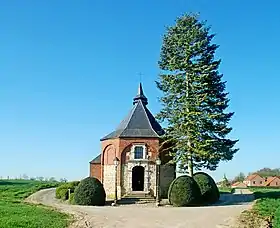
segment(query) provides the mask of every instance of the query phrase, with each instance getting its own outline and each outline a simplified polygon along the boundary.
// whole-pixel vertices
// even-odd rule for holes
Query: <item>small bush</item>
[[[194,180],[194,179],[186,175],[177,178],[172,182],[169,188],[168,195],[168,197],[170,204],[180,207],[185,206],[192,206],[197,205],[200,203],[201,199],[201,195],[200,190],[197,184]]]
[[[58,195],[59,199],[66,200],[67,200],[69,196],[69,194],[68,190],[69,192],[68,188],[60,188],[58,191]]]
[[[74,193],[70,193],[70,195],[69,200],[70,204],[75,204],[74,195]]]
[[[74,192],[74,200],[76,204],[81,205],[88,205],[101,206],[105,205],[106,198],[106,194],[103,186],[101,182],[97,179],[93,177],[88,177],[81,181],[79,185],[77,187]]]
[[[206,204],[210,204],[214,203],[218,201],[220,196],[219,190],[215,182],[211,176],[206,173],[200,172],[196,173],[195,173],[193,177],[194,179],[198,185],[199,186],[202,197],[202,203]]]
[[[69,190],[67,189],[70,189],[70,193],[74,192],[75,188],[77,187],[80,182],[78,181],[74,181],[72,182],[71,182],[63,184],[56,189],[56,198],[64,200],[68,200],[69,196]]]

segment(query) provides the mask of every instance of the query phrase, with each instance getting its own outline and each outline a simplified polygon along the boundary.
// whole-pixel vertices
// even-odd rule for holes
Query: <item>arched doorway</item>
[[[144,191],[144,167],[142,166],[135,166],[134,168],[133,166],[132,173],[132,190],[135,191]]]

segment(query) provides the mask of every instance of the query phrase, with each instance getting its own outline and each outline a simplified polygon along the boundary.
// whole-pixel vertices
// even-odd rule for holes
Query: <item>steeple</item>
[[[136,104],[140,99],[144,105],[147,105],[148,104],[148,100],[145,95],[144,95],[142,86],[141,82],[139,83],[138,92],[136,96],[135,96],[133,100],[133,104]]]
[[[119,125],[116,130],[102,138],[101,141],[109,139],[118,138],[158,138],[165,133],[163,129],[162,129],[160,125],[152,114],[148,109],[146,105],[148,104],[148,100],[144,94],[141,83],[139,83],[138,93],[133,100],[133,107],[127,116]]]

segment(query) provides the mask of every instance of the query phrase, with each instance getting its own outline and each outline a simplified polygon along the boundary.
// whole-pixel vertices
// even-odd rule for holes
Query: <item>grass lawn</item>
[[[255,205],[254,209],[260,216],[264,217],[268,217],[272,219],[272,226],[276,228],[280,228],[280,189],[278,188],[266,188],[260,189],[256,188],[254,189],[253,189],[255,196],[258,200]]]
[[[219,187],[219,191],[221,194],[228,193],[232,193],[232,188],[230,187]]]
[[[0,227],[7,228],[63,228],[68,226],[71,218],[67,215],[43,206],[37,205],[31,205],[23,203],[23,199],[35,192],[41,189],[52,187],[56,187],[58,183],[51,183],[35,181],[13,180],[5,181],[0,179]]]
[[[262,220],[266,220],[271,222],[273,228],[280,228],[280,188],[250,188],[251,191],[253,191],[257,200],[252,210],[248,211],[245,212],[241,217],[246,223],[247,227],[256,227],[256,228],[260,226]]]

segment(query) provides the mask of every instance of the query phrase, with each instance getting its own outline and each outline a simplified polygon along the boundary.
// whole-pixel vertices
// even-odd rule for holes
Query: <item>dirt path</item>
[[[32,203],[40,203],[45,205],[54,207],[64,212],[69,213],[75,216],[76,222],[70,226],[71,228],[75,227],[82,228],[90,227],[95,228],[109,228],[116,227],[129,228],[133,227],[138,228],[146,228],[150,227],[157,228],[167,227],[182,228],[225,228],[234,227],[234,222],[236,218],[242,211],[250,208],[252,204],[244,203],[241,205],[216,206],[202,207],[186,207],[182,208],[164,207],[160,207],[158,208],[153,205],[124,205],[116,207],[106,206],[102,207],[82,206],[64,204],[55,199],[55,189],[45,189],[47,190],[42,190],[30,196],[26,201]]]

